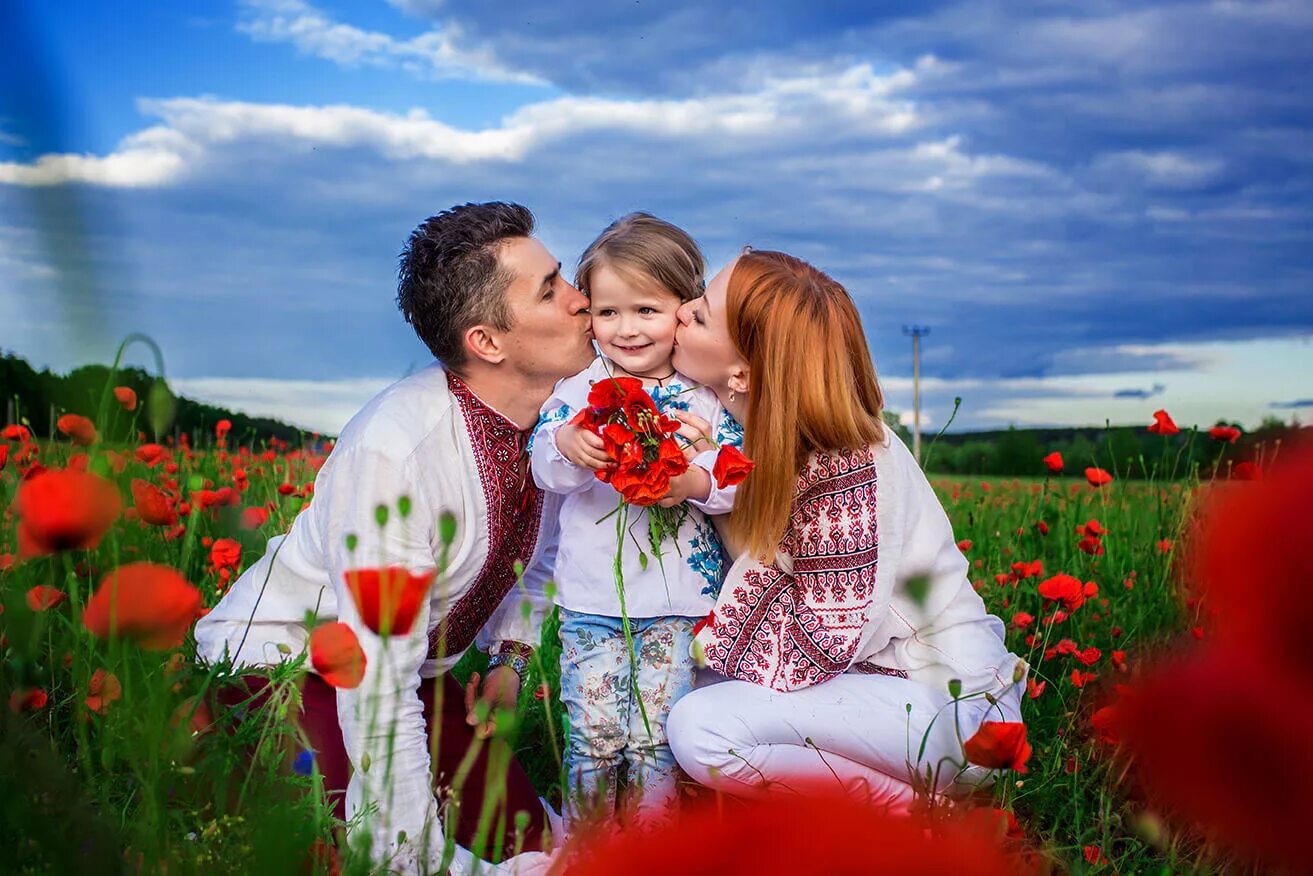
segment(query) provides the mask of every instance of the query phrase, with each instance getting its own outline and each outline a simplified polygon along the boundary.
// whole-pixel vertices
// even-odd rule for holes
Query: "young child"
[[[722,553],[716,530],[706,516],[730,511],[734,488],[718,490],[711,475],[716,449],[704,446],[686,473],[672,480],[670,497],[687,501],[687,511],[675,535],[662,541],[660,559],[651,555],[647,509],[631,506],[622,554],[625,607],[631,626],[635,658],[632,665],[622,626],[622,611],[612,569],[618,545],[614,516],[620,496],[612,486],[595,478],[595,471],[610,464],[600,437],[568,422],[585,404],[591,386],[599,380],[626,376],[640,379],[661,412],[675,419],[681,411],[711,423],[719,442],[742,446],[742,428],[724,411],[711,390],[691,383],[670,366],[678,307],[703,293],[704,260],[694,241],[682,230],[649,214],[633,213],[613,223],[583,252],[575,284],[589,296],[593,335],[602,354],[583,372],[560,381],[544,406],[530,446],[532,473],[540,488],[566,495],[560,510],[561,535],[555,566],[556,602],[561,612],[561,694],[568,716],[566,825],[584,816],[610,818],[616,807],[618,766],[627,765],[626,807],[644,822],[669,815],[677,798],[677,766],[665,737],[665,721],[673,702],[692,688],[690,650],[693,625],[713,608],[722,578]]]

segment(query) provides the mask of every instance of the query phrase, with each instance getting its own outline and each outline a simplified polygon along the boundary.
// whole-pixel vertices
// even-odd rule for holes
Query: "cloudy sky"
[[[377,389],[429,360],[394,308],[396,255],[408,232],[428,214],[468,200],[517,199],[536,211],[544,240],[568,267],[606,222],[632,209],[648,209],[689,229],[717,266],[744,245],[790,250],[834,274],[857,298],[892,408],[911,410],[911,354],[903,326],[924,324],[923,388],[927,425],[937,427],[961,395],[957,427],[1145,422],[1163,405],[1183,424],[1313,415],[1313,4],[1300,0],[943,2],[813,0],[735,8],[709,0],[495,4],[450,0],[303,0],[122,4],[72,2],[3,4],[0,25],[0,347],[57,369],[109,358],[125,333],[146,332],[162,345],[170,378],[191,395],[333,432]]]

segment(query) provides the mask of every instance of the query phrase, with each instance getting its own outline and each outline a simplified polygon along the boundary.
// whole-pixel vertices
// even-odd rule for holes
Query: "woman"
[[[958,774],[963,744],[984,720],[1017,721],[1026,666],[1004,647],[1004,624],[989,613],[967,580],[968,566],[941,505],[911,454],[880,418],[883,401],[855,305],[843,287],[813,266],[780,252],[746,251],[713,279],[704,296],[681,307],[674,366],[713,389],[745,430],[744,452],[757,466],[740,488],[725,531],[734,561],[715,608],[696,638],[711,670],[729,680],[695,690],[675,705],[667,727],[680,766],[701,783],[738,795],[832,782],[902,811],[912,799],[914,784],[941,792],[985,776],[977,767]],[[964,698],[955,704],[950,687]]]

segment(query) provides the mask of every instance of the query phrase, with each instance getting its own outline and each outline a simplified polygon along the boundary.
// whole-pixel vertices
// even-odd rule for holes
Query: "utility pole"
[[[913,449],[914,457],[920,464],[921,456],[920,382],[920,341],[923,336],[929,334],[930,328],[926,326],[913,326],[903,326],[903,333],[912,337],[913,353],[913,401],[914,407],[913,430]]]

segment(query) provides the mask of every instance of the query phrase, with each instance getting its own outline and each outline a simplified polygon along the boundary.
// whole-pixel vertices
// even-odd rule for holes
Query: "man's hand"
[[[467,712],[467,724],[475,728],[475,736],[480,739],[486,739],[492,736],[496,730],[496,715],[499,710],[515,711],[517,705],[520,683],[519,675],[509,666],[497,666],[490,670],[484,680],[476,671],[471,677],[465,689],[465,705]],[[480,690],[481,679],[483,683]]]
[[[671,507],[691,498],[701,501],[707,500],[712,486],[711,475],[704,469],[696,465],[690,465],[684,473],[675,477],[670,480],[670,491],[666,496],[659,500],[658,504],[663,507]]]
[[[605,446],[601,438],[591,432],[576,425],[569,424],[559,427],[555,434],[556,447],[563,457],[576,465],[594,470],[598,470],[610,465],[612,461],[605,451]]]

